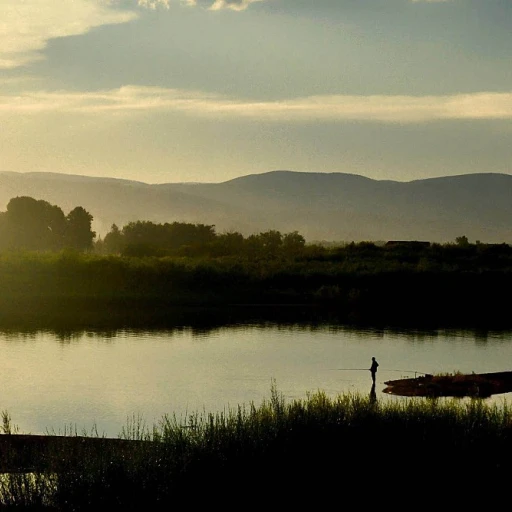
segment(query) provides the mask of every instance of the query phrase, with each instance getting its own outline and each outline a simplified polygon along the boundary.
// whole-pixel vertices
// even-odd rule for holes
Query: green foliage
[[[462,236],[458,243],[436,244],[414,241],[392,241],[382,245],[369,241],[334,245],[308,244],[298,232],[284,233],[272,229],[245,237],[237,232],[217,234],[212,225],[173,222],[162,224],[145,221],[132,222],[120,229],[114,223],[109,233],[89,251],[95,234],[91,230],[92,216],[79,206],[65,216],[59,208],[31,198],[14,198],[9,204],[8,211],[0,215],[0,307],[0,316],[19,315],[21,310],[39,316],[48,316],[48,307],[67,311],[138,304],[138,308],[181,306],[225,306],[231,304],[283,304],[318,305],[337,310],[346,321],[388,323],[435,321],[441,323],[463,324],[468,322],[497,323],[510,322],[507,302],[502,300],[504,290],[512,285],[512,248],[507,244],[471,244]]]
[[[468,247],[469,243],[468,238],[465,236],[460,236],[455,238],[455,242],[458,246],[463,247]]]
[[[268,505],[269,493],[254,493],[254,489],[265,489],[285,479],[294,483],[290,492],[272,492],[273,505],[298,506],[307,502],[332,504],[332,489],[339,486],[341,472],[345,489],[358,488],[363,473],[372,471],[372,491],[389,489],[389,479],[373,478],[374,463],[386,468],[383,472],[409,491],[424,491],[425,482],[447,480],[452,484],[466,482],[465,467],[478,473],[478,483],[484,494],[489,486],[507,482],[512,466],[509,456],[512,445],[512,412],[507,404],[489,406],[479,399],[468,402],[412,399],[397,401],[381,401],[357,394],[343,394],[331,398],[322,391],[308,393],[306,398],[287,401],[272,382],[270,397],[257,406],[252,403],[219,413],[194,413],[183,419],[167,414],[150,430],[141,417],[131,417],[119,440],[96,439],[92,444],[73,436],[48,445],[43,459],[37,459],[37,450],[31,452],[34,466],[31,476],[20,485],[20,475],[6,475],[0,484],[0,505],[38,505],[49,510],[96,510],[106,505],[111,510],[166,510],[180,502],[193,499],[193,505],[208,506],[215,495],[227,485],[241,496],[250,496],[252,505]],[[459,504],[462,496],[456,484],[453,490]],[[19,454],[9,453],[10,460],[19,460]],[[450,486],[445,486],[443,499],[447,499]],[[477,489],[473,489],[469,498],[474,500]]]
[[[217,234],[212,225],[173,222],[173,223],[158,224],[148,221],[129,222],[120,230],[117,225],[113,224],[111,230],[97,246],[98,252],[120,254],[125,256],[142,257],[184,256],[189,257],[211,257],[242,256],[253,259],[292,258],[302,253],[306,245],[304,237],[296,231],[284,234],[275,230],[271,230],[251,235],[246,238],[240,233],[232,232]]]
[[[173,306],[226,306],[230,304],[285,304],[320,305],[326,308],[335,308],[347,321],[413,323],[428,321],[474,326],[475,321],[494,324],[510,321],[508,302],[503,300],[503,291],[512,285],[512,251],[508,245],[460,247],[450,244],[409,251],[403,248],[378,247],[371,244],[352,244],[339,248],[305,247],[296,253],[270,257],[259,251],[256,244],[248,253],[240,250],[234,255],[214,243],[218,256],[162,256],[155,247],[155,254],[142,256],[135,245],[125,249],[128,255],[83,253],[73,249],[44,253],[25,251],[0,252],[0,319],[26,315],[48,316],[48,309],[54,306],[62,315],[79,309],[101,309],[137,303],[139,309]],[[244,240],[231,234],[228,242],[234,244],[257,243],[257,237]]]
[[[84,251],[92,249],[95,236],[95,232],[91,228],[93,216],[90,214],[83,208],[79,206],[70,211],[66,218],[67,223],[66,230],[66,246],[79,250]]]
[[[110,246],[113,241],[118,248],[120,253],[127,256],[162,256],[174,253],[185,248],[195,248],[202,247],[212,242],[215,238],[214,226],[201,224],[194,224],[174,222],[172,223],[158,224],[148,221],[129,222],[121,231],[114,224],[112,232],[106,235],[105,239]]]
[[[57,251],[67,247],[83,251],[92,249],[95,234],[91,229],[92,216],[83,207],[75,207],[66,217],[60,208],[43,200],[39,200],[29,197],[16,197],[9,201],[6,212],[0,214],[0,249],[9,250]]]
[[[123,248],[123,236],[121,232],[116,224],[112,224],[110,232],[105,236],[102,242],[101,247],[100,253],[116,254],[120,254]]]
[[[290,233],[284,234],[282,240],[282,244],[284,252],[289,255],[295,255],[300,253],[304,249],[306,241],[304,237],[297,232],[299,231],[295,231]]]

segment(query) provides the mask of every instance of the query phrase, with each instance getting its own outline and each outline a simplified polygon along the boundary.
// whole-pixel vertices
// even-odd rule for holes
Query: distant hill
[[[169,183],[152,185],[135,181],[38,172],[28,173],[0,172],[0,211],[5,211],[8,201],[15,196],[29,196],[58,205],[67,213],[76,206],[82,206],[94,216],[93,228],[103,237],[114,223],[121,227],[130,221],[145,220],[161,223],[177,221],[215,225],[217,232],[238,231],[245,235],[273,229],[283,232],[299,231],[309,241],[341,241],[422,240],[436,242],[454,241],[457,236],[466,235],[471,242],[478,240],[487,243],[512,243],[512,175],[483,173],[402,182],[374,180],[354,174],[273,171],[238,178],[221,183]]]

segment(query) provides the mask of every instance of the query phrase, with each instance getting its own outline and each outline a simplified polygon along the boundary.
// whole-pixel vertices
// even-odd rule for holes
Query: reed
[[[512,464],[509,458],[512,447],[512,409],[507,405],[488,405],[482,400],[461,401],[409,399],[397,402],[382,402],[356,394],[344,394],[333,398],[320,391],[308,394],[305,398],[287,402],[272,383],[270,397],[259,405],[249,404],[219,413],[190,414],[185,420],[168,415],[150,429],[140,417],[132,417],[119,437],[127,444],[109,446],[109,439],[98,449],[84,443],[81,449],[69,442],[47,455],[29,472],[12,472],[3,476],[0,484],[1,506],[47,510],[97,510],[105,506],[110,510],[168,510],[170,506],[192,500],[194,506],[210,504],[221,495],[251,496],[251,503],[264,504],[269,497],[262,489],[276,485],[275,500],[283,505],[294,500],[311,499],[322,489],[341,485],[359,485],[362,475],[379,467],[396,481],[411,488],[429,478],[449,478],[453,482],[470,467],[479,471],[479,486],[484,481],[489,484],[507,480],[512,472]],[[283,479],[292,482],[295,493],[288,494],[282,489]]]

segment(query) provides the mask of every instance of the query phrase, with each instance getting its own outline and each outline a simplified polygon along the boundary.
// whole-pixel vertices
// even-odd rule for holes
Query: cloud
[[[214,11],[219,10],[226,9],[230,9],[236,11],[240,11],[244,10],[248,8],[250,4],[257,2],[266,1],[264,0],[215,0],[215,2],[211,5],[210,10]]]
[[[154,10],[158,7],[163,7],[167,9],[170,7],[170,0],[137,0],[138,7],[142,7]]]
[[[86,93],[64,92],[30,92],[20,95],[0,95],[0,114],[34,114],[48,112],[66,112],[87,114],[153,112],[174,111],[196,116],[283,122],[342,121],[366,121],[392,123],[417,123],[441,120],[470,119],[512,119],[512,92],[506,93],[481,92],[477,93],[441,96],[395,96],[373,95],[367,96],[335,95],[313,96],[288,100],[255,102],[234,100],[218,95],[154,87],[127,86],[117,89]]]
[[[87,33],[91,28],[107,24],[125,23],[136,16],[134,12],[116,10],[109,6],[109,3],[104,1],[76,0],[64,3],[60,0],[27,0],[21,1],[0,2],[0,39],[2,43],[0,50],[0,69],[15,68],[43,58],[41,53],[50,39]]]
[[[179,3],[188,6],[203,6],[212,11],[217,11],[226,9],[236,11],[242,11],[248,8],[252,3],[266,1],[270,0],[137,0],[138,6],[153,10],[157,9],[159,7],[169,9],[172,2]]]

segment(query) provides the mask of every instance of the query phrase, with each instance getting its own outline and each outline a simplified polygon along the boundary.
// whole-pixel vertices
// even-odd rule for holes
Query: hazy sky
[[[410,180],[438,176],[479,172],[512,173],[512,0],[0,0],[0,171],[45,171],[133,179],[150,183],[190,181],[220,182],[243,175],[282,169],[301,171],[354,173],[377,179]]]

